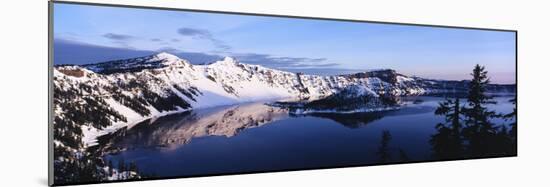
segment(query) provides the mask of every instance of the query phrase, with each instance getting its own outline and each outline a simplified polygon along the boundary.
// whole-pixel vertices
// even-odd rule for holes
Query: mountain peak
[[[160,60],[173,61],[181,60],[180,59],[180,58],[175,55],[165,52],[161,52],[159,53],[158,53],[154,55],[152,55]]]
[[[235,58],[227,56],[225,57],[224,58],[213,63],[211,64],[224,65],[234,65],[238,63],[238,62]]]
[[[237,62],[235,61],[237,60],[232,57],[227,56],[223,58],[223,61],[233,62]]]

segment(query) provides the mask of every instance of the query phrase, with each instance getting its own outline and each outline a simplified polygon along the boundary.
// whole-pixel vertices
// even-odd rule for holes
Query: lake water
[[[267,106],[262,103],[251,103],[233,106],[227,106],[193,111],[145,121],[128,130],[122,130],[112,135],[100,137],[99,141],[105,152],[111,152],[103,157],[116,164],[120,159],[127,163],[136,162],[140,172],[152,174],[156,177],[173,177],[284,170],[382,164],[380,151],[382,147],[387,153],[385,162],[410,162],[435,160],[429,138],[436,132],[435,125],[444,121],[443,117],[434,115],[435,109],[443,98],[423,96],[408,99],[414,100],[399,110],[375,113],[348,115],[329,114],[310,116],[289,116],[286,110]],[[510,113],[515,106],[508,101],[513,97],[495,97],[496,103],[488,107],[501,113]],[[390,138],[383,142],[383,132],[389,132]],[[499,119],[493,121],[498,124],[510,123]]]

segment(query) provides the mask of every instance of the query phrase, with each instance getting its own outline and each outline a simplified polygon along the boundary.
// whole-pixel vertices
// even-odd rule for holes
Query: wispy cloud
[[[198,39],[208,40],[214,44],[218,49],[225,51],[230,50],[232,47],[224,42],[224,41],[218,39],[214,37],[212,33],[207,30],[182,27],[177,30],[177,33],[184,36],[192,37]]]
[[[293,68],[310,68],[331,67],[338,66],[338,63],[328,63],[326,58],[318,58],[296,57],[278,57],[267,54],[249,53],[244,54],[235,54],[231,55],[245,63],[256,64],[274,68],[282,68],[286,69]]]
[[[130,40],[135,38],[134,36],[122,34],[111,33],[107,33],[101,36],[103,36],[103,37],[113,40],[121,41],[125,41]]]
[[[161,42],[162,40],[163,39],[156,38],[152,38],[151,41],[156,42]]]
[[[177,30],[178,33],[185,36],[190,36],[205,39],[210,39],[212,38],[212,34],[209,31],[200,29],[188,28],[182,27]]]

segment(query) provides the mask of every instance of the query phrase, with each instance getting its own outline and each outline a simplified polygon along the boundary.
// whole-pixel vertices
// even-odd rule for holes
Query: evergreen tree
[[[517,138],[517,124],[516,120],[517,112],[517,98],[515,98],[510,100],[514,105],[513,111],[511,113],[507,114],[504,115],[503,118],[508,121],[511,120],[513,121],[509,124],[510,128],[511,128],[509,133],[511,137],[515,138],[513,139]]]
[[[510,113],[504,115],[503,118],[507,121],[513,121],[509,124],[510,130],[506,133],[503,134],[508,136],[508,140],[510,145],[509,146],[508,153],[514,155],[518,154],[517,153],[517,123],[516,119],[517,113],[517,98],[515,98],[510,100],[514,105],[513,111]]]
[[[516,108],[512,113],[503,115],[490,110],[487,105],[496,103],[486,94],[486,90],[489,83],[488,73],[483,66],[476,65],[471,74],[472,78],[469,84],[469,89],[467,95],[467,104],[461,108],[458,97],[454,101],[447,99],[440,103],[438,108],[436,109],[435,114],[445,116],[445,122],[436,125],[437,133],[433,135],[430,141],[433,148],[435,157],[441,159],[448,159],[468,157],[483,157],[492,156],[515,155],[517,144],[516,135],[517,129],[515,121],[510,124],[510,131],[506,125],[495,125],[492,121],[493,118],[501,117],[507,120],[515,119],[516,113]],[[515,104],[515,100],[510,101]]]
[[[461,110],[460,107],[460,102],[458,98],[453,99],[455,100],[447,99],[442,102],[440,102],[438,107],[435,112],[436,115],[441,115],[445,117],[445,123],[440,123],[435,126],[438,132],[431,137],[430,142],[432,145],[435,157],[441,159],[451,159],[458,158],[463,156],[463,142],[461,134],[462,132],[462,125],[460,121]]]
[[[497,131],[490,119],[496,116],[495,112],[488,109],[485,105],[493,102],[490,97],[485,94],[486,88],[490,81],[488,77],[488,73],[483,66],[476,65],[473,71],[467,98],[468,104],[463,110],[465,115],[465,121],[466,127],[464,130],[464,136],[469,140],[468,153],[475,157],[482,156],[490,156],[498,151],[494,150],[493,142],[495,144],[495,135]]]

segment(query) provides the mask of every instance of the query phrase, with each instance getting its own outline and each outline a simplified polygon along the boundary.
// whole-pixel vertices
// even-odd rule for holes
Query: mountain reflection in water
[[[249,103],[241,105],[225,106],[185,112],[146,120],[136,125],[130,129],[122,129],[112,134],[103,136],[98,139],[100,145],[107,145],[102,148],[131,149],[141,147],[165,147],[167,148],[188,143],[194,138],[209,136],[220,136],[231,137],[236,135],[245,129],[257,127],[279,120],[291,117],[301,117],[310,116],[324,118],[332,120],[343,126],[350,128],[357,128],[363,126],[387,116],[414,114],[434,111],[432,107],[425,106],[421,107],[406,108],[396,111],[388,111],[365,113],[346,114],[332,113],[324,113],[304,115],[289,115],[287,110],[281,108],[268,106],[263,103]]]
[[[405,105],[398,110],[370,113],[344,114],[330,113],[302,115],[289,115],[286,109],[268,106],[263,103],[252,103],[198,110],[147,120],[129,129],[123,129],[112,134],[103,136],[98,139],[100,152],[106,160],[111,161],[116,165],[119,160],[136,163],[140,170],[158,177],[189,176],[299,169],[380,164],[439,160],[434,158],[430,139],[436,132],[436,125],[445,119],[433,113],[443,97],[422,97],[405,100]],[[507,113],[513,110],[514,105],[508,101],[510,97],[496,98],[498,104],[488,106],[500,113]],[[496,119],[494,123],[501,124],[506,122]],[[468,156],[457,155],[462,159]]]
[[[288,117],[286,110],[267,106],[262,103],[249,103],[241,105],[217,107],[208,109],[192,111],[161,117],[157,119],[150,119],[142,122],[130,129],[122,129],[111,135],[104,136],[99,138],[100,145],[108,145],[120,148],[130,149],[138,147],[169,147],[175,145],[185,144],[195,137],[212,136],[219,136],[232,137],[244,129],[257,127],[268,123],[274,121]]]

